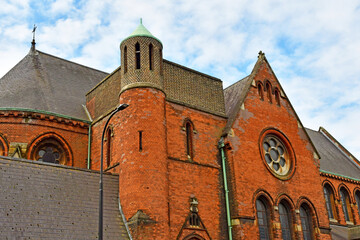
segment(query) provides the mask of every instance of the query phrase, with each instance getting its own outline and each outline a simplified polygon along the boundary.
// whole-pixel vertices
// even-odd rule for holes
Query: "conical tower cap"
[[[140,19],[140,23],[138,27],[126,38],[121,42],[121,44],[128,39],[139,36],[142,37],[149,37],[154,39],[158,41],[162,46],[162,42],[151,34],[150,31],[148,31],[142,23],[142,19]]]

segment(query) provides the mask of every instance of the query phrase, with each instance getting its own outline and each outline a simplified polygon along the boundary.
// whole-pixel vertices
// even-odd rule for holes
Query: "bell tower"
[[[131,88],[146,87],[151,87],[156,89],[163,90],[163,74],[162,45],[161,41],[152,35],[143,25],[140,19],[140,24],[133,33],[121,42],[120,46],[121,54],[121,73],[122,77],[121,86],[121,92]]]
[[[168,190],[169,186],[168,179],[166,140],[165,95],[163,88],[163,74],[162,43],[149,32],[141,22],[135,31],[120,44],[121,54],[121,81],[120,102],[129,104],[127,110],[118,115],[116,127],[116,149],[119,162],[119,192],[121,204],[125,215],[129,222],[130,229],[135,240],[139,236],[147,236],[147,239],[169,239]]]

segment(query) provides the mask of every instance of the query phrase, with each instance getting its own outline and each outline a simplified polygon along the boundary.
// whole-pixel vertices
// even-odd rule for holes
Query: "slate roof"
[[[108,75],[107,73],[77,64],[39,51],[32,47],[29,53],[14,67],[5,75],[0,80],[0,108],[16,108],[40,110],[64,115],[84,120],[89,120],[83,107],[86,103],[85,94],[95,85]]]
[[[315,146],[320,155],[320,169],[328,172],[337,174],[357,179],[360,179],[360,166],[357,164],[338,147],[323,133],[320,131],[315,131],[310,129],[306,129],[307,132]]]
[[[87,240],[98,239],[99,193],[99,172],[60,165],[28,160],[17,159],[0,156],[0,239],[35,239],[62,240],[66,239]],[[103,229],[104,239],[128,240],[129,236],[120,211],[118,199],[119,182],[118,175],[106,173],[104,177],[104,208]]]

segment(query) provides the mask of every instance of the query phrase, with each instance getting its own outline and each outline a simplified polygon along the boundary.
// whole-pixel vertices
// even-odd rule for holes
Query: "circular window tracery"
[[[46,138],[42,140],[39,141],[31,151],[31,159],[44,162],[60,164],[64,165],[68,164],[69,160],[69,155],[62,144],[56,139],[52,138]]]
[[[294,155],[291,148],[289,143],[285,137],[279,137],[280,133],[273,129],[265,132],[263,135],[261,142],[261,153],[265,164],[272,174],[279,178],[283,180],[289,179],[294,171]]]

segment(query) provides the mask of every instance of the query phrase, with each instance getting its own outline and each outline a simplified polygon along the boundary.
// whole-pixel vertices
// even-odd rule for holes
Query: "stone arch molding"
[[[59,135],[53,132],[48,132],[40,135],[32,141],[28,148],[27,154],[27,158],[29,159],[42,161],[42,158],[47,158],[46,156],[53,154],[56,162],[52,163],[60,163],[58,164],[73,166],[73,155],[71,149],[69,145],[65,139]]]

